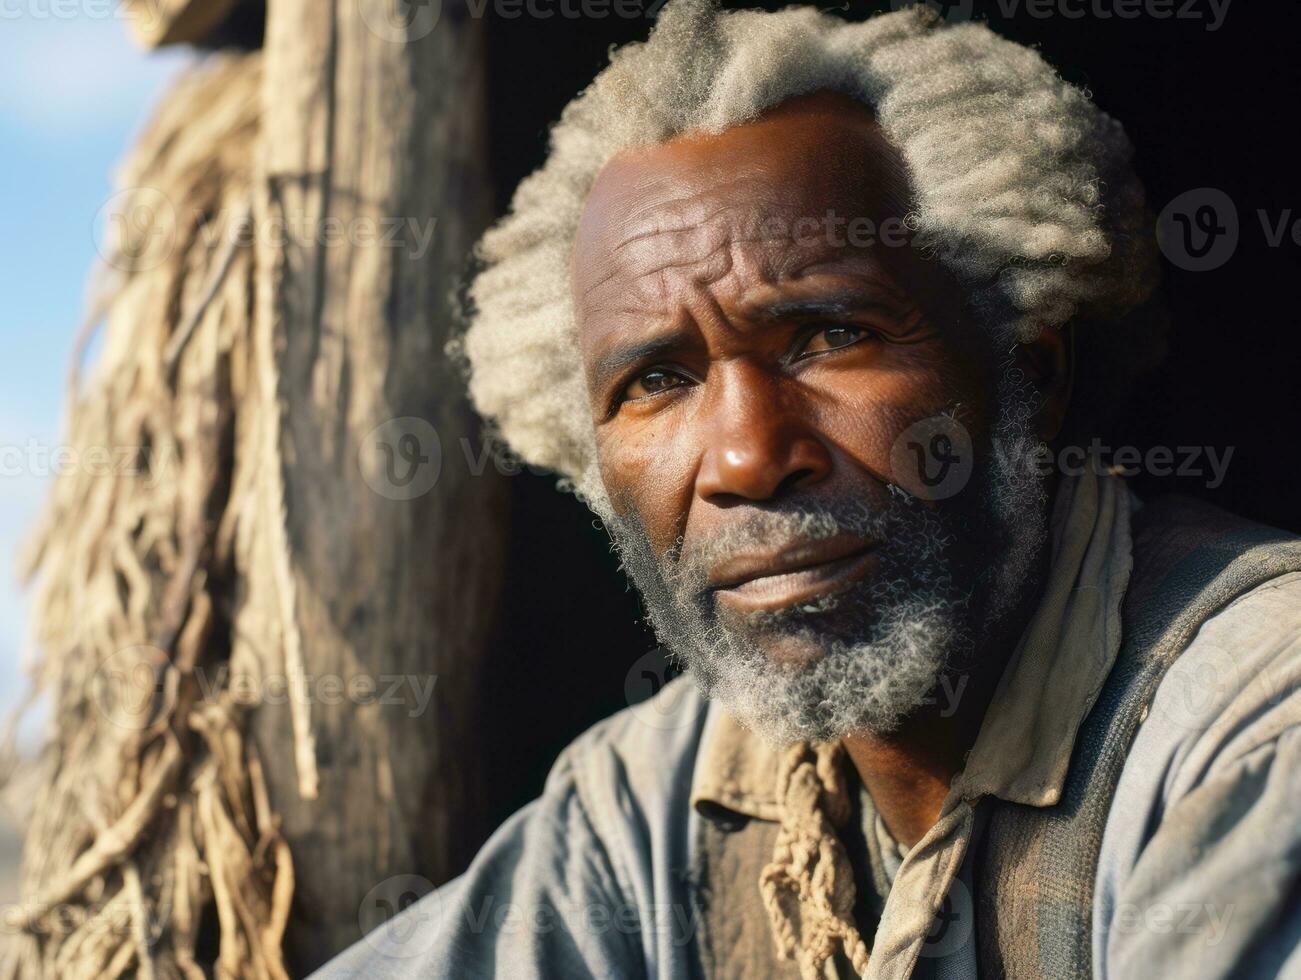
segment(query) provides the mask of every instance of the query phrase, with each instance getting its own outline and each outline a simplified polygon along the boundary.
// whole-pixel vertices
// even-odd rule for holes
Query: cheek
[[[689,505],[698,462],[690,435],[682,425],[661,419],[611,423],[597,434],[597,457],[600,474],[616,512],[625,517],[630,510],[642,521],[654,547],[661,552],[673,545],[682,528]]]
[[[897,440],[913,423],[957,408],[964,416],[973,407],[972,396],[974,389],[964,378],[932,359],[907,357],[892,365],[848,370],[809,380],[804,386],[812,425],[828,442],[885,482],[895,482],[890,475],[892,454]]]

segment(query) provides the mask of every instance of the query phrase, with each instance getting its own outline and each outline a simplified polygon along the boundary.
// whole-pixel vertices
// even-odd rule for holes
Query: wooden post
[[[232,662],[289,677],[290,701],[284,710],[261,708],[251,730],[265,760],[273,804],[294,856],[297,896],[286,944],[295,971],[314,966],[359,937],[362,898],[391,876],[411,874],[439,883],[464,866],[464,842],[480,817],[480,770],[475,756],[477,673],[493,609],[504,544],[504,485],[490,465],[476,475],[466,461],[480,450],[443,350],[451,326],[450,290],[488,216],[481,23],[438,4],[413,4],[409,19],[392,0],[272,0],[265,39],[263,135],[253,210],[257,273],[255,326],[260,374],[277,401],[263,445],[260,531],[243,550]]]

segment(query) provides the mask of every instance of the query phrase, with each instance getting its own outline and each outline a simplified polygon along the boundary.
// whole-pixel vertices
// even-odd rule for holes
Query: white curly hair
[[[609,516],[609,504],[596,467],[594,433],[576,335],[569,278],[572,243],[588,193],[606,162],[626,148],[661,143],[686,132],[716,133],[752,119],[784,100],[824,89],[848,94],[872,108],[881,128],[903,156],[912,186],[913,208],[906,220],[916,244],[934,255],[963,282],[971,310],[983,326],[1011,342],[1078,318],[1106,323],[1133,311],[1147,299],[1156,281],[1155,244],[1141,186],[1129,165],[1133,150],[1121,127],[1030,49],[1003,39],[981,23],[947,24],[922,5],[852,23],[804,6],[775,12],[718,10],[711,0],[671,0],[648,40],[614,50],[609,66],[567,106],[552,132],[546,164],[520,183],[507,216],[484,235],[478,250],[479,268],[469,287],[465,331],[456,351],[466,359],[471,399],[498,439],[528,464],[557,472],[599,515]]]

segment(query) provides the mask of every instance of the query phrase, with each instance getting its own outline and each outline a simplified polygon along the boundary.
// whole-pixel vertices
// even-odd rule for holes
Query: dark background
[[[1295,145],[1301,82],[1298,5],[1234,1],[1217,31],[1208,31],[1210,8],[1199,2],[1206,20],[1102,19],[1092,14],[1092,0],[1071,5],[1088,13],[1079,19],[1032,16],[1023,5],[1009,18],[998,3],[974,3],[974,15],[1011,39],[1036,47],[1068,80],[1088,88],[1099,106],[1122,121],[1137,149],[1136,165],[1155,213],[1183,191],[1206,186],[1223,189],[1236,204],[1241,222],[1241,245],[1219,270],[1195,273],[1164,264],[1165,290],[1174,325],[1166,364],[1141,384],[1112,444],[1235,447],[1225,482],[1215,490],[1205,488],[1206,478],[1136,478],[1140,496],[1172,491],[1194,494],[1255,519],[1301,531],[1296,504],[1301,473],[1295,436],[1299,353],[1297,301],[1301,248],[1287,236],[1279,248],[1268,247],[1255,212],[1266,208],[1272,223],[1289,207],[1301,221]],[[551,480],[526,474],[513,478],[513,559],[505,604],[500,669],[493,670],[487,715],[511,719],[509,731],[534,733],[527,742],[490,733],[483,746],[495,789],[494,821],[536,796],[551,762],[569,740],[593,722],[625,706],[628,668],[655,645],[601,529],[574,498],[557,493]],[[489,16],[489,60],[492,174],[499,211],[504,209],[517,182],[544,161],[548,128],[566,104],[606,64],[609,46],[647,37],[651,19],[507,19]],[[890,8],[887,2],[818,5],[855,19]]]

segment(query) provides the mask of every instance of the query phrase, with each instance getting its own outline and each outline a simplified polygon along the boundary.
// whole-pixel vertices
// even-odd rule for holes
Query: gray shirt
[[[409,889],[403,879],[382,884],[360,911],[363,927],[385,920],[324,972],[325,977],[682,977],[698,975],[700,930],[691,882],[704,819],[780,822],[785,831],[783,762],[809,751],[770,746],[682,680],[581,735],[561,756],[541,798],[498,831],[464,876],[389,921],[386,913],[403,905],[385,890]],[[1277,577],[1208,618],[1158,689],[1127,760],[1107,818],[1095,884],[1093,960],[1099,976],[1143,977],[1159,964],[1164,975],[1276,976],[1298,945],[1296,869],[1301,856],[1301,766],[1295,765],[1301,706],[1301,578],[1300,574]],[[1122,643],[1122,606],[1133,565],[1129,515],[1133,502],[1122,480],[1108,474],[1088,473],[1062,482],[1054,501],[1051,565],[1038,603],[985,710],[980,730],[933,824],[911,850],[895,849],[861,804],[863,848],[855,847],[852,823],[840,832],[850,855],[857,849],[857,909],[868,926],[866,980],[973,977],[977,970],[973,861],[990,799],[1040,809],[1060,802],[1080,728],[1108,678]],[[797,908],[737,905],[737,915],[712,919],[711,957],[724,943],[727,968],[776,962],[754,944],[773,944],[773,928],[803,931],[803,891]],[[737,877],[708,878],[713,910],[760,900],[760,874],[737,866]],[[837,956],[824,965],[829,976],[850,967]]]
[[[1285,575],[1242,597],[1207,622],[1161,686],[1128,758],[1107,824],[1098,868],[1093,940],[1096,975],[1109,978],[1301,976],[1301,575]],[[574,978],[687,977],[696,972],[691,948],[697,927],[687,889],[697,814],[690,805],[693,778],[712,708],[681,678],[649,701],[608,718],[577,739],[558,759],[541,797],[501,826],[463,875],[382,924],[316,975],[322,978]],[[971,943],[960,943],[948,962],[919,961],[918,974],[973,976],[975,964]],[[376,910],[361,909],[362,922],[373,924]]]

